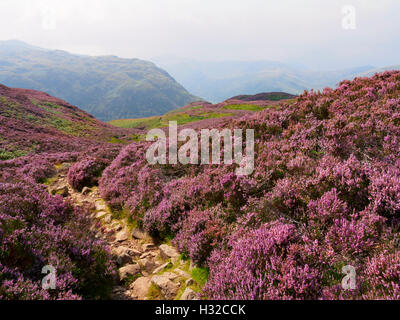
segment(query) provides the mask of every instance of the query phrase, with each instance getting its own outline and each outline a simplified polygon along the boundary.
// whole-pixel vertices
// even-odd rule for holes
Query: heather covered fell
[[[115,210],[125,210],[154,237],[171,239],[181,253],[209,270],[209,278],[201,294],[202,298],[219,299],[400,299],[399,215],[400,211],[400,72],[393,71],[378,74],[370,78],[358,78],[353,81],[342,81],[337,89],[305,92],[294,102],[248,114],[241,118],[215,123],[216,128],[231,128],[254,129],[256,140],[255,172],[250,176],[239,177],[234,174],[235,165],[205,166],[162,165],[150,166],[144,159],[147,143],[135,143],[127,146],[105,170],[100,180],[100,188],[103,196]],[[351,265],[356,271],[356,289],[344,291],[340,283],[344,277],[342,267]]]

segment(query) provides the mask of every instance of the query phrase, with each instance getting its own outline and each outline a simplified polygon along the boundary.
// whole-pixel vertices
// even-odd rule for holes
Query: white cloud
[[[2,16],[0,23],[0,39],[18,38],[36,45],[90,54],[114,54],[126,57],[148,58],[166,54],[207,59],[243,59],[247,60],[264,59],[291,61],[323,67],[332,67],[368,64],[382,65],[396,63],[399,49],[400,21],[397,16],[400,9],[400,2],[395,0],[331,0],[327,1],[313,0],[285,0],[275,1],[253,0],[70,0],[1,0],[0,5]],[[343,30],[341,9],[345,4],[356,7],[357,30]]]

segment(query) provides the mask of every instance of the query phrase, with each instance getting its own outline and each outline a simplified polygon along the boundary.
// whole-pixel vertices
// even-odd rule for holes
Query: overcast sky
[[[123,57],[149,59],[157,56],[170,55],[205,60],[271,60],[301,64],[318,69],[347,67],[365,65],[386,66],[400,63],[400,0],[394,0],[121,0],[0,0],[0,40],[19,39],[41,47],[66,50],[75,53],[94,55],[104,55],[111,54]],[[355,8],[355,26],[350,11],[343,12],[343,7],[349,5]]]

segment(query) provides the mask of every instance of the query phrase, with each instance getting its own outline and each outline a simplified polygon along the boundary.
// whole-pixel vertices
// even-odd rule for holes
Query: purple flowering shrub
[[[101,146],[103,147],[93,147],[86,153],[92,155],[88,157],[84,153],[84,158],[72,165],[68,172],[67,178],[70,185],[76,190],[81,191],[85,187],[91,187],[98,184],[98,181],[100,178],[104,169],[108,166],[117,155],[120,150],[120,147]]]
[[[173,242],[180,252],[189,256],[193,262],[200,264],[204,264],[214,248],[218,246],[218,244],[222,242],[225,237],[226,233],[224,221],[219,216],[220,212],[217,208],[212,210],[194,210],[189,213],[187,218],[182,227],[177,234]]]
[[[227,251],[216,250],[209,260],[211,276],[202,294],[211,299],[247,299],[251,300],[270,299],[316,299],[320,294],[319,290],[320,274],[317,269],[307,263],[308,256],[297,243],[299,236],[294,225],[286,224],[280,221],[276,221],[261,226],[257,229],[249,230],[242,230],[233,236],[230,242],[231,249]]]
[[[94,234],[89,229],[90,223],[83,209],[74,208],[59,196],[51,196],[44,187],[36,184],[14,183],[0,183],[0,299],[78,299],[85,298],[106,297],[112,281],[113,267],[110,253],[102,241],[96,239]],[[47,265],[52,265],[56,270],[56,289],[43,290],[41,284],[43,276],[42,268]]]
[[[85,187],[91,187],[97,183],[100,175],[106,164],[94,158],[87,158],[76,163],[69,169],[67,177],[70,185],[76,190],[81,191]]]
[[[129,210],[134,218],[153,235],[160,237],[173,236],[180,251],[210,270],[209,282],[204,289],[203,296],[215,299],[395,299],[398,295],[399,269],[397,241],[400,224],[400,72],[392,71],[340,83],[338,89],[304,92],[295,102],[223,122],[207,123],[210,127],[219,129],[228,128],[255,129],[255,170],[251,176],[235,177],[233,165],[216,165],[187,166],[183,170],[180,165],[150,166],[144,158],[148,144],[140,143],[127,146],[105,171],[99,183],[102,194],[111,205]],[[342,267],[350,264],[357,270],[357,289],[345,291],[340,285],[343,278]]]

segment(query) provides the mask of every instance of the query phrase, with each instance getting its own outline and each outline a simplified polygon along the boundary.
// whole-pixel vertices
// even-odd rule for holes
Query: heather
[[[82,209],[74,208],[71,204],[65,203],[60,196],[51,196],[44,187],[35,184],[15,183],[0,183],[0,241],[1,245],[0,256],[1,281],[0,290],[0,299],[79,299],[84,298],[106,297],[111,283],[113,272],[113,266],[110,261],[110,254],[102,241],[96,239],[93,232],[88,231],[90,224],[86,212]],[[56,290],[43,290],[41,286],[42,268],[46,265],[51,265],[57,269]]]
[[[79,152],[87,151],[87,147],[98,147],[99,144],[106,143],[113,139],[116,139],[123,142],[131,140],[131,135],[135,133],[109,126],[97,120],[88,114],[62,100],[52,97],[45,93],[37,91],[11,88],[0,85],[0,160],[8,160],[24,156],[45,153]]]
[[[101,172],[115,158],[124,144],[107,142],[113,139],[125,142],[133,133],[104,124],[66,102],[37,91],[9,88],[0,85],[0,248],[0,299],[12,300],[49,299],[91,299],[108,298],[114,280],[115,268],[108,244],[96,236],[99,229],[90,216],[90,208],[86,206],[79,207],[59,196],[52,196],[44,185],[55,176],[59,170],[71,169],[71,183],[78,189],[83,186],[96,184]],[[52,265],[56,271],[56,289],[46,290],[42,288],[42,267]]]
[[[217,121],[210,119],[201,124],[216,128],[255,129],[256,144],[255,172],[250,176],[238,177],[234,175],[235,165],[186,166],[178,165],[150,166],[144,158],[147,143],[137,143],[127,146],[105,170],[99,182],[102,195],[115,210],[128,210],[134,219],[156,238],[174,238],[173,242],[181,252],[200,265],[209,269],[209,279],[202,292],[203,298],[218,299],[399,299],[400,272],[398,242],[400,199],[400,163],[399,159],[400,141],[400,73],[394,71],[378,74],[370,78],[358,78],[353,81],[342,81],[337,89],[304,92],[295,102],[285,103],[257,112],[248,112],[242,117]],[[349,291],[341,289],[342,266],[352,265],[357,271],[357,289]]]

